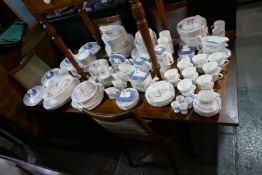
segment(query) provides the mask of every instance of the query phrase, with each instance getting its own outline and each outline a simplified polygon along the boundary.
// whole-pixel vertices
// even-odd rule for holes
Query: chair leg
[[[169,161],[171,166],[172,166],[172,167],[174,174],[174,175],[178,175],[177,167],[173,156],[173,152],[171,147],[169,143],[167,143],[163,146],[165,146],[165,150]]]
[[[133,167],[135,166],[132,160],[130,152],[128,147],[126,141],[122,141],[125,153],[130,166]]]

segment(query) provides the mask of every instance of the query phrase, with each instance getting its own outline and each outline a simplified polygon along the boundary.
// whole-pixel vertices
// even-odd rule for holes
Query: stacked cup
[[[208,62],[207,55],[208,54],[198,54],[194,56],[193,55],[192,61],[194,65],[197,69],[197,71],[201,73],[203,72],[202,68],[204,64]]]
[[[207,74],[212,75],[213,79],[213,81],[217,81],[218,79],[222,79],[223,77],[223,75],[219,72],[222,70],[221,67],[219,67],[218,63],[213,61],[212,61],[210,62],[209,62],[205,64],[204,64],[202,68],[205,74]]]
[[[102,40],[104,41],[105,45],[105,49],[109,57],[113,54],[117,54],[122,55],[126,58],[129,57],[133,48],[133,36],[127,33],[123,26],[117,25],[108,25],[106,26],[102,26],[99,28],[102,33]]]
[[[193,83],[197,83],[195,82],[199,74],[198,73],[196,70],[196,67],[189,67],[185,69],[182,71],[183,78],[184,77],[186,79],[191,79]]]

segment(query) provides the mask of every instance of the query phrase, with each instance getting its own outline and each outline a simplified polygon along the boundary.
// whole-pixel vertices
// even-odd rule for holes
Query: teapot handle
[[[169,53],[167,51],[166,53],[169,59],[170,63],[171,66],[174,62],[173,56]]]

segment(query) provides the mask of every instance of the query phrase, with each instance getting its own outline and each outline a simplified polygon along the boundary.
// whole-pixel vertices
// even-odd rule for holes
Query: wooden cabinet
[[[45,4],[43,0],[27,0],[28,3],[32,5],[33,8],[37,13],[42,14],[65,7],[69,6],[73,4],[75,5],[79,4],[78,5],[83,3],[83,0],[51,0],[50,4]]]

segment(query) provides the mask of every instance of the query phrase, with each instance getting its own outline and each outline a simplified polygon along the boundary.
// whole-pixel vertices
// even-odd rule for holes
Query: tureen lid
[[[123,89],[121,92],[116,95],[116,101],[119,102],[130,102],[134,101],[138,94],[137,90],[133,88],[126,88],[128,89]]]
[[[129,77],[131,80],[138,81],[143,81],[149,76],[149,72],[141,70],[136,70],[134,71],[133,71]]]
[[[57,75],[58,77],[61,73],[61,69],[55,68],[53,69],[52,69],[46,72],[43,76],[41,80],[41,84],[45,87],[47,87],[51,81],[52,81],[57,78]]]
[[[38,104],[42,101],[43,97],[43,96],[45,89],[43,86],[34,86],[33,88],[29,89],[25,95],[24,96],[23,101],[26,106],[34,106]]]
[[[133,64],[138,65],[142,65],[146,63],[144,62],[147,62],[146,58],[140,57],[135,59],[134,58]]]
[[[79,49],[79,53],[85,51],[89,51],[93,54],[96,55],[94,54],[98,54],[97,53],[100,49],[100,47],[97,42],[89,42],[85,44]]]

